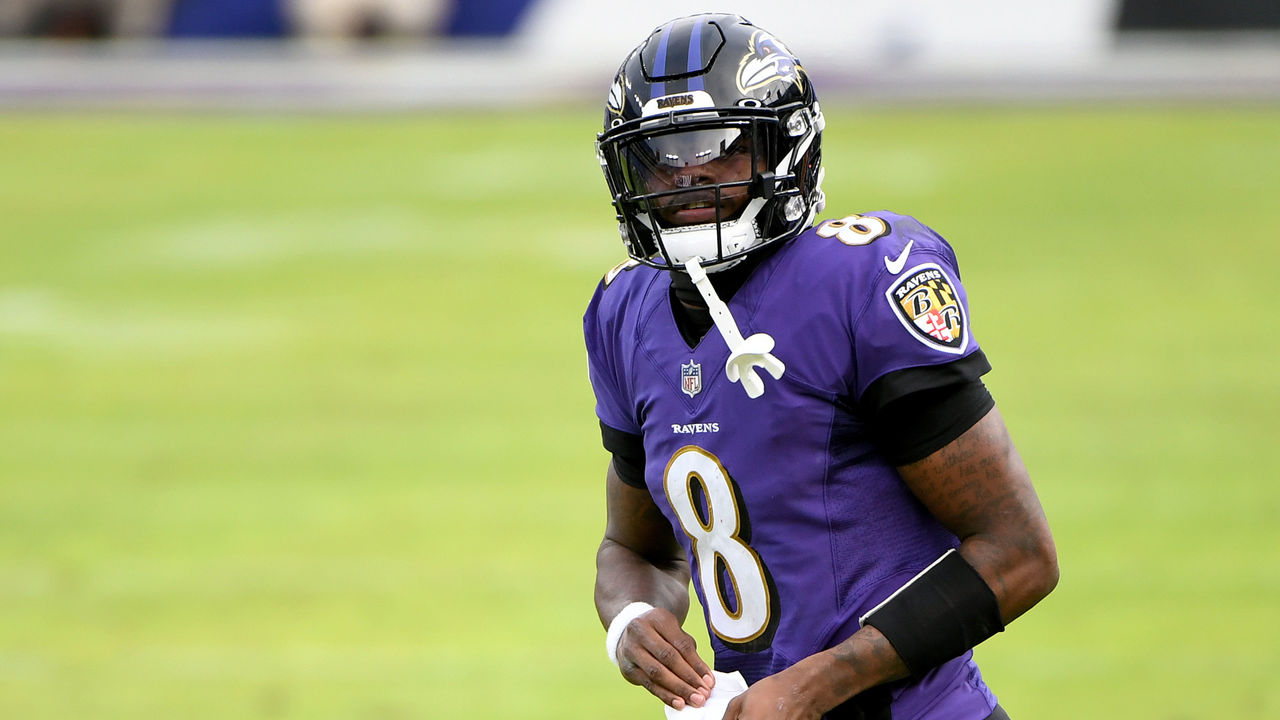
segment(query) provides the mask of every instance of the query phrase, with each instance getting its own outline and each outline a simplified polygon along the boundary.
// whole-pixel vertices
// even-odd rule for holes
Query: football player
[[[676,710],[706,705],[716,678],[681,626],[688,610],[690,580],[701,604],[718,671],[740,671],[750,686],[728,704],[725,720],[800,718],[929,718],[965,720],[1006,717],[973,660],[971,650],[1048,595],[1058,580],[1056,553],[1041,505],[982,376],[991,368],[975,338],[955,254],[943,237],[911,217],[877,210],[814,222],[823,208],[821,148],[824,117],[805,69],[780,40],[736,15],[702,14],[664,23],[627,56],[613,82],[597,147],[629,260],[607,273],[583,317],[589,368],[604,445],[609,452],[606,531],[598,551],[595,599],[610,656],[627,678]]]

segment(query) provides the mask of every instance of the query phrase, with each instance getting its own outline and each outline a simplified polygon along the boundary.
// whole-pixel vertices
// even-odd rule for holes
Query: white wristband
[[[654,609],[654,606],[644,602],[632,602],[626,606],[614,617],[609,626],[606,638],[606,651],[610,661],[616,666],[620,665],[617,656],[617,649],[624,631],[633,620],[647,612]]]

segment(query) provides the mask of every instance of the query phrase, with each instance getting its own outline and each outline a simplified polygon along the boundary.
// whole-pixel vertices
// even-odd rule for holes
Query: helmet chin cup
[[[762,241],[755,219],[764,203],[762,199],[752,199],[738,219],[719,223],[719,233],[715,223],[659,229],[655,236],[675,268],[681,267],[691,258],[701,258],[707,263],[703,266],[710,272],[726,269],[738,263],[738,259],[722,260],[758,246]]]
[[[718,239],[715,224],[675,228],[661,231],[661,241],[674,266],[681,266],[690,259],[695,257],[707,259],[712,263],[706,267],[708,271],[723,269],[729,265],[715,262],[716,258],[735,254],[753,247],[759,240],[752,223],[739,220],[722,224]],[[721,243],[724,249],[723,255],[718,251]]]

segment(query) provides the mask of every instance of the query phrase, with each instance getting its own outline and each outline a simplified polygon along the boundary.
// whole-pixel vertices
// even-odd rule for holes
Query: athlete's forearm
[[[688,565],[667,521],[646,490],[623,484],[612,461],[607,470],[606,491],[607,521],[603,539],[597,552],[597,573],[595,589],[595,604],[602,623],[606,628],[621,609],[633,602],[643,602],[668,610],[682,623],[688,612],[690,575]]]
[[[909,672],[899,655],[881,633],[875,627],[865,626],[837,646],[810,657],[806,662],[812,662],[814,670],[810,685],[821,706],[829,710],[858,694],[880,684],[907,677]]]
[[[767,717],[815,717],[827,713],[851,698],[873,687],[909,675],[906,666],[882,634],[868,625],[837,646],[810,656],[777,674],[765,678],[750,687],[747,693],[733,700],[725,714],[725,718],[758,717],[757,713],[764,711]]]
[[[681,557],[659,560],[648,559],[611,539],[604,538],[597,553],[597,571],[595,587],[595,605],[602,624],[606,627],[622,608],[632,602],[646,602],[656,607],[665,608],[683,622],[689,611],[689,572],[687,564]]]

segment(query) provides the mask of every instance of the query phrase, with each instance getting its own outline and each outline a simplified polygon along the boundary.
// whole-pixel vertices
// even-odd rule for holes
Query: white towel
[[[690,706],[678,711],[668,706],[664,708],[668,720],[722,720],[724,714],[730,701],[747,689],[747,684],[739,672],[725,673],[714,671],[715,682],[710,697],[703,707],[697,708]]]

